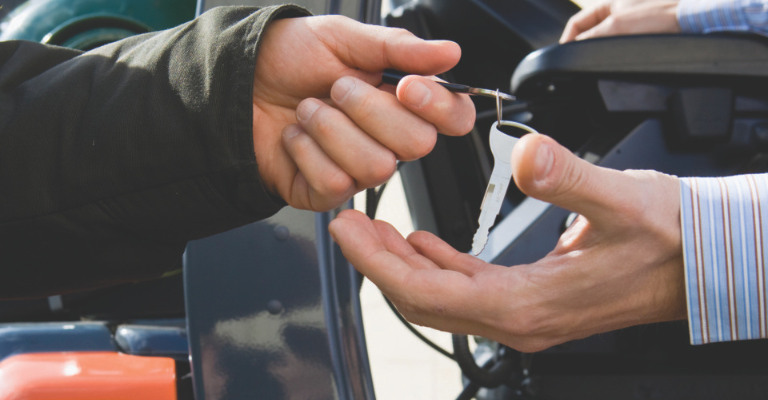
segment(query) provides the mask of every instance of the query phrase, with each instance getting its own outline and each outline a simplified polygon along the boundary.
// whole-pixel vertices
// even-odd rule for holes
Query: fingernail
[[[332,87],[331,94],[332,99],[336,102],[340,103],[344,101],[348,95],[355,88],[356,84],[354,79],[349,77],[343,77],[336,81]]]
[[[553,151],[549,145],[545,143],[541,143],[537,151],[536,158],[534,162],[534,176],[537,181],[542,181],[546,179],[551,170],[554,163],[554,155]]]
[[[320,106],[319,101],[315,100],[310,100],[306,101],[303,101],[299,106],[297,110],[297,117],[299,121],[303,122],[307,122],[317,110]]]
[[[405,101],[413,106],[417,107],[421,107],[429,102],[432,96],[432,92],[425,85],[418,81],[414,81],[409,84],[404,93]]]
[[[293,138],[298,135],[301,131],[300,125],[292,124],[286,127],[283,131],[282,135],[284,139],[285,140],[289,140]]]

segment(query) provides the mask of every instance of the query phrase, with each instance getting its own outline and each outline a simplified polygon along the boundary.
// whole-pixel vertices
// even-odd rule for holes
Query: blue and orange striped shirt
[[[707,33],[721,31],[748,31],[768,36],[768,0],[679,0],[677,11],[678,21],[682,31],[690,33]]]
[[[724,341],[768,338],[768,314],[766,300],[768,289],[766,282],[766,250],[768,246],[768,202],[768,174],[715,178],[681,178],[681,220],[688,315],[691,343],[698,344]]]

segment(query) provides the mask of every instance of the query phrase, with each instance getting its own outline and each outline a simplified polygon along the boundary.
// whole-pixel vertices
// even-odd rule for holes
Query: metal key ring
[[[497,88],[495,92],[496,100],[497,117],[497,121],[501,126],[502,118],[502,100],[500,95],[499,94],[499,89]]]
[[[532,133],[538,133],[536,130],[524,124],[512,121],[508,121],[502,120],[502,100],[498,87],[495,92],[496,98],[497,120],[497,126],[510,126],[518,128],[526,131]]]
[[[530,133],[538,133],[536,130],[524,124],[512,121],[503,120],[498,123],[498,125],[503,126],[510,126],[518,128],[522,130],[524,130]]]

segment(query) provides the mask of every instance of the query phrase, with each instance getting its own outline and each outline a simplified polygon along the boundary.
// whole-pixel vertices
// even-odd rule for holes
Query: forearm
[[[678,7],[678,21],[683,32],[696,33],[707,33],[721,31],[748,31],[768,36],[768,1],[764,0],[680,0]]]
[[[172,30],[138,36],[84,54],[30,43],[4,43],[0,49],[0,90],[2,134],[0,138],[0,267],[0,295],[8,297],[50,293],[152,277],[178,266],[186,241],[214,234],[269,216],[283,206],[262,187],[252,142],[252,102],[254,67],[262,30],[271,18],[304,15],[304,10],[291,7],[263,9],[220,9]]]
[[[692,344],[699,344],[722,341],[764,338],[768,337],[768,315],[766,311],[766,267],[764,251],[764,242],[768,237],[765,232],[768,227],[768,210],[765,206],[768,201],[768,177],[764,175],[746,175],[724,178],[687,178],[681,180],[681,220],[685,266],[689,324]]]

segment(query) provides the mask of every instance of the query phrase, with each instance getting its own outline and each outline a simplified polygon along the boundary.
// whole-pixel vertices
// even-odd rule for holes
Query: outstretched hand
[[[359,191],[382,184],[395,172],[396,160],[413,160],[432,151],[438,132],[449,135],[464,135],[474,126],[475,110],[468,96],[453,94],[426,77],[408,76],[395,88],[385,85],[379,88],[382,69],[393,68],[420,75],[434,75],[447,71],[459,61],[461,51],[456,43],[445,41],[424,41],[404,30],[362,24],[341,16],[323,16],[277,20],[271,23],[261,45],[255,69],[253,130],[255,151],[260,173],[267,189],[281,197],[292,207],[320,211],[329,210],[343,203]]]
[[[677,20],[677,8],[678,0],[604,0],[596,5],[582,10],[570,18],[560,39],[560,43],[599,37],[638,34],[665,33],[679,33],[681,29]]]
[[[328,227],[348,260],[383,291],[410,322],[451,332],[478,335],[495,340],[521,351],[533,352],[567,341],[633,325],[685,318],[684,278],[679,219],[679,183],[677,178],[652,171],[617,171],[594,166],[576,157],[549,137],[530,133],[519,141],[511,157],[515,183],[528,195],[581,214],[561,237],[555,249],[536,263],[511,267],[489,264],[467,254],[458,252],[434,235],[416,231],[405,240],[389,223],[369,220],[364,214],[351,210],[343,211]]]

